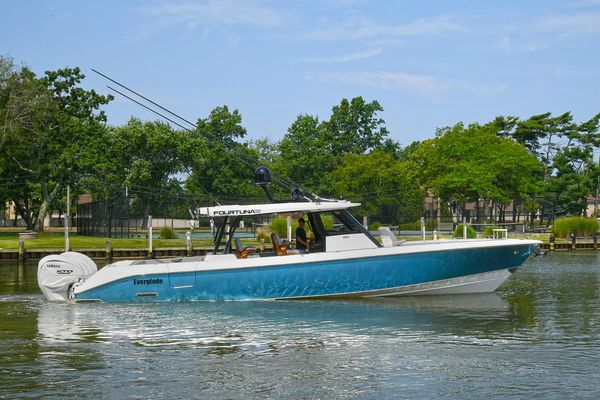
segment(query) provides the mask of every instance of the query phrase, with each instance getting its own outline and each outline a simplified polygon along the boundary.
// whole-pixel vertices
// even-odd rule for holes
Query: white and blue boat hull
[[[490,292],[495,290],[538,248],[539,242],[528,240],[473,240],[460,243],[456,241],[420,243],[391,248],[366,249],[335,254],[321,253],[272,257],[259,257],[240,260],[231,255],[208,256],[202,261],[174,262],[123,266],[118,263],[105,267],[85,281],[74,286],[70,297],[76,301],[120,302],[293,299],[339,297],[365,297],[399,295],[473,293]]]

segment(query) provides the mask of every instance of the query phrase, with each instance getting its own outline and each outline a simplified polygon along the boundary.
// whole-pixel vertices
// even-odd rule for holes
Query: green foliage
[[[102,136],[106,117],[100,107],[110,101],[113,97],[99,95],[95,91],[83,89],[80,85],[85,77],[78,68],[66,68],[47,72],[40,79],[26,67],[17,67],[8,58],[0,58],[0,129],[2,136],[0,140],[0,170],[8,183],[2,190],[1,196],[12,201],[29,229],[42,230],[44,218],[62,195],[67,184],[75,188],[86,175],[95,173],[90,160],[95,157],[95,144],[97,136]]]
[[[299,115],[279,144],[280,157],[276,167],[294,181],[300,183],[308,190],[322,194],[331,194],[332,179],[329,175],[344,158],[348,154],[358,155],[378,148],[393,152],[397,151],[399,145],[387,138],[388,132],[382,119],[378,117],[377,113],[383,110],[377,101],[367,103],[359,96],[349,101],[345,98],[337,105],[332,108],[332,115],[330,119],[320,122],[318,118],[308,115]]]
[[[333,227],[335,220],[333,216],[334,215],[326,214],[321,214],[321,219],[325,230],[331,230]]]
[[[161,228],[160,233],[160,238],[163,239],[177,239],[178,237],[175,231],[170,227],[164,226],[166,227]]]
[[[378,221],[374,221],[368,224],[368,226],[369,230],[374,231],[372,230],[376,230],[380,227],[385,225]]]
[[[593,218],[573,217],[564,217],[562,218],[558,218],[554,221],[553,232],[558,237],[565,238],[570,237],[573,233],[576,236],[591,236],[598,232],[599,227],[597,219]]]
[[[266,241],[270,240],[270,233],[267,229],[261,228],[257,228],[256,233],[256,237],[258,240],[262,239]]]
[[[272,232],[276,232],[280,237],[287,237],[287,219],[282,217],[277,217],[273,219],[272,219],[270,225],[269,223],[269,227]]]
[[[358,214],[362,216],[388,215],[395,212],[397,219],[402,221],[413,220],[422,215],[423,209],[424,195],[416,175],[417,166],[409,160],[396,160],[392,154],[379,150],[366,154],[347,154],[340,165],[330,174],[335,194],[339,195],[362,204]]]
[[[421,226],[420,221],[415,221],[417,222],[409,222],[398,224],[398,230],[410,230],[417,231],[421,230]]]
[[[511,140],[499,136],[489,127],[474,125],[465,128],[461,123],[453,126],[438,130],[436,138],[422,142],[412,158],[419,167],[420,176],[426,187],[437,196],[451,200],[462,205],[474,198],[495,199],[507,203],[514,198],[522,198],[533,195],[536,190],[536,176],[539,176],[540,164],[523,146]]]
[[[456,228],[453,234],[454,238],[463,238],[464,236],[464,232],[463,225],[459,224]],[[477,234],[475,230],[472,226],[468,225],[467,226],[467,238],[477,238]]]
[[[242,117],[238,110],[230,111],[226,105],[213,109],[208,117],[197,121],[198,128],[193,132],[185,134],[190,138],[184,151],[189,160],[189,169],[191,173],[186,182],[186,189],[204,204],[212,204],[217,199],[225,197],[230,201],[235,200],[237,196],[262,195],[253,183],[254,169],[258,166],[255,160],[258,156],[254,150],[246,144],[237,142],[245,137],[247,131],[242,125]]]
[[[484,231],[484,236],[488,238],[494,237],[493,236],[493,230],[496,229],[500,228],[500,227],[493,225],[489,226],[487,226]]]
[[[389,132],[385,127],[385,121],[376,115],[383,110],[382,106],[376,101],[368,103],[360,96],[349,101],[345,98],[337,105],[332,108],[332,114],[331,118],[323,123],[325,129],[327,149],[335,156],[342,156],[346,154],[361,154],[382,146]]]

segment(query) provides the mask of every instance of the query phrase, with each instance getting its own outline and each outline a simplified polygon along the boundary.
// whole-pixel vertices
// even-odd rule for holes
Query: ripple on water
[[[144,304],[70,304],[48,303],[22,278],[36,276],[28,270],[13,274],[22,280],[0,290],[0,397],[169,398],[395,398],[565,397],[598,398],[600,375],[596,367],[600,361],[600,257],[592,256],[554,254],[531,260],[526,267],[513,276],[500,294],[338,301],[251,302]]]

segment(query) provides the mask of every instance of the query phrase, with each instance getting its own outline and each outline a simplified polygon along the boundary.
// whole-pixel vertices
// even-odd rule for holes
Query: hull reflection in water
[[[255,352],[274,351],[281,346],[281,341],[275,337],[289,334],[312,334],[316,331],[330,331],[348,338],[379,330],[396,332],[410,339],[419,335],[424,329],[440,333],[469,330],[482,326],[494,336],[513,328],[509,304],[497,293],[488,294],[386,298],[367,300],[344,300],[298,301],[289,303],[273,302],[262,302],[182,304],[126,304],[103,307],[93,304],[43,303],[38,312],[38,337],[40,344],[81,343],[113,343],[125,340],[141,346],[180,346]]]

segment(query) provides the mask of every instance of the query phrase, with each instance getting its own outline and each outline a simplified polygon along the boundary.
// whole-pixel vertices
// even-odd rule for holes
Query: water
[[[589,253],[565,254],[556,253],[530,260],[497,294],[481,295],[343,301],[215,302],[152,304],[55,304],[44,302],[36,284],[36,266],[0,266],[0,398],[168,398],[254,399],[273,398],[312,399],[481,398],[596,398],[600,397],[600,254]]]

